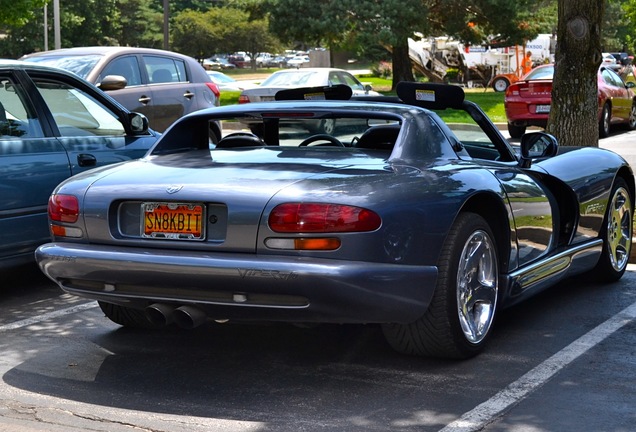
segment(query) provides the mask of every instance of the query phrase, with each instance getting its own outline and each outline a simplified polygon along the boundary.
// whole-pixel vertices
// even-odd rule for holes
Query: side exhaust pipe
[[[207,319],[207,315],[201,310],[195,307],[191,306],[182,306],[174,310],[174,320],[176,324],[183,328],[188,329],[192,329],[199,326],[204,323]]]
[[[174,307],[166,304],[156,303],[146,307],[145,312],[146,317],[153,325],[158,326],[165,326],[171,324],[174,320]]]

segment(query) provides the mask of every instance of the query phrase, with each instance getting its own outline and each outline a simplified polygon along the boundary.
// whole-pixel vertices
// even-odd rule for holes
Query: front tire
[[[603,107],[599,121],[599,136],[602,138],[608,137],[610,133],[611,114],[611,110],[607,102]]]
[[[471,358],[481,352],[488,339],[495,315],[499,294],[498,255],[491,228],[482,216],[469,212],[459,214],[442,248],[438,264],[438,279],[435,291],[429,307],[422,317],[410,324],[384,324],[383,329],[386,339],[393,348],[402,353],[433,357],[459,359]]]
[[[633,103],[630,112],[630,114],[627,125],[628,130],[632,130],[636,129],[636,103]]]
[[[602,282],[613,282],[619,280],[623,275],[628,264],[632,246],[633,224],[633,205],[627,184],[620,176],[613,186],[601,234],[603,241],[603,251],[593,273]]]

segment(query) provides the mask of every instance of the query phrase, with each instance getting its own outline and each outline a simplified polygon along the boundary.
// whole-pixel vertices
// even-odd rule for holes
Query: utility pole
[[[163,28],[163,33],[164,37],[163,42],[163,46],[164,50],[169,50],[169,0],[163,0],[164,17]]]
[[[54,49],[61,49],[61,35],[60,31],[59,0],[53,0],[54,10]]]
[[[44,24],[44,51],[48,51],[48,16],[47,3],[46,5],[45,3],[43,12]]]

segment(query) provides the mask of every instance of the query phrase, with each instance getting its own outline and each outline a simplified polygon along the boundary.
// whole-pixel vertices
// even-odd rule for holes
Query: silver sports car
[[[552,136],[539,132],[524,135],[519,148],[512,147],[476,105],[466,100],[460,87],[417,83],[399,83],[396,97],[368,97],[356,101],[347,86],[286,90],[276,94],[277,101],[224,107],[193,113],[174,123],[145,158],[79,174],[59,185],[49,200],[49,215],[53,241],[40,247],[35,254],[41,269],[67,292],[98,300],[106,316],[120,325],[149,328],[171,325],[191,328],[209,320],[282,321],[293,323],[380,323],[389,343],[402,353],[450,358],[468,358],[484,349],[498,310],[524,299],[567,277],[586,272],[607,282],[619,279],[625,271],[631,246],[635,178],[629,165],[617,154],[596,148],[560,148]],[[338,127],[330,134],[312,134],[301,123],[334,118]],[[464,110],[474,122],[447,125],[435,110]],[[210,121],[223,121],[224,137],[216,143],[207,136]],[[239,130],[243,124],[255,125],[250,131]]]

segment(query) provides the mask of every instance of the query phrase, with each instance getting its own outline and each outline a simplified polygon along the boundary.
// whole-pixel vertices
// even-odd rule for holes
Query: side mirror
[[[146,116],[142,114],[133,112],[129,114],[129,122],[131,131],[136,134],[144,134],[148,132],[149,122]]]
[[[125,88],[127,85],[127,80],[125,77],[118,75],[106,75],[99,85],[99,88],[104,91],[113,90],[117,90]]]
[[[530,168],[532,159],[541,159],[555,156],[558,152],[558,140],[553,136],[544,132],[535,132],[531,133],[528,133],[522,136],[520,145],[521,153],[521,157],[520,164],[522,168]]]
[[[632,88],[636,87],[636,83],[633,82],[633,81],[629,81],[626,83],[626,87],[628,88]]]

